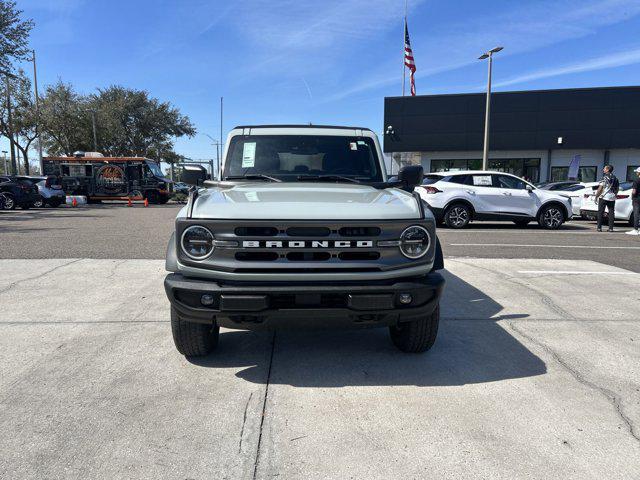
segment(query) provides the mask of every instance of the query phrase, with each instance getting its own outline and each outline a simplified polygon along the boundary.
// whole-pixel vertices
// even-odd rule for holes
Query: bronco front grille
[[[196,223],[210,229],[219,243],[209,257],[202,261],[194,261],[183,255],[178,244],[181,262],[193,266],[228,272],[247,273],[296,273],[372,272],[404,267],[430,261],[431,255],[427,254],[423,260],[417,262],[404,257],[395,243],[407,226],[423,222],[410,220],[382,222],[378,225],[371,225],[370,221],[342,223],[311,221],[306,222],[282,221],[260,221],[239,223],[228,220],[179,220],[177,222],[177,238],[187,226]],[[379,247],[377,242],[384,242],[390,246]]]

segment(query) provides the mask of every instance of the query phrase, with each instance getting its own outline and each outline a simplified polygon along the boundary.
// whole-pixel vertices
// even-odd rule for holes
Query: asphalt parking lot
[[[67,208],[31,210],[0,211],[0,234],[2,238],[1,258],[91,258],[114,259],[164,259],[167,242],[173,229],[174,218],[182,205],[170,204],[145,208],[139,205],[130,208],[121,203],[91,205],[75,209]],[[596,232],[595,222],[573,221],[564,225],[560,230],[551,232],[542,229],[533,223],[526,228],[519,228],[509,222],[474,222],[466,229],[459,231],[442,228],[439,233],[446,257],[511,258],[591,260],[640,272],[640,238],[623,235],[630,228],[623,222],[616,224],[616,233]]]
[[[395,350],[384,330],[253,333],[223,330],[218,351],[205,359],[186,361],[173,347],[168,320],[168,304],[162,288],[164,251],[178,206],[142,208],[106,205],[71,209],[0,212],[0,425],[0,478],[344,478],[599,478],[640,479],[640,239],[619,233],[596,233],[591,222],[572,222],[558,232],[546,232],[532,226],[523,230],[508,224],[478,224],[465,231],[440,230],[446,260],[447,286],[438,341],[427,355],[405,355]]]

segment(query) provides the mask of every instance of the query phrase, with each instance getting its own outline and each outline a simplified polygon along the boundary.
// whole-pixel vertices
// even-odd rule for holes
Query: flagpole
[[[402,69],[403,73],[402,78],[402,96],[405,96],[406,73],[405,58],[405,46],[406,38],[407,16],[407,0],[405,0],[405,12],[403,30],[402,54]]]

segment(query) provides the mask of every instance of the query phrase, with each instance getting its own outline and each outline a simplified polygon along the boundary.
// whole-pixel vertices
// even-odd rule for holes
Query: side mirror
[[[525,188],[528,192],[532,192],[534,189],[531,185],[527,184],[526,184]]]
[[[402,184],[402,188],[407,191],[411,192],[417,186],[421,184],[423,179],[424,175],[423,167],[419,165],[409,165],[411,166],[406,166],[401,169],[398,174],[398,181]]]
[[[203,183],[207,178],[207,170],[203,166],[199,165],[184,165],[183,170],[181,176],[181,181],[189,185],[197,186]]]

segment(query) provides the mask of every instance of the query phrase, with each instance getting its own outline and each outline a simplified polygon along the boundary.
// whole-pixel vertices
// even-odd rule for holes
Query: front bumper
[[[440,273],[433,272],[425,276],[384,283],[374,282],[302,285],[280,284],[221,284],[211,281],[188,278],[176,273],[168,274],[164,281],[166,293],[172,305],[184,320],[200,323],[217,324],[224,327],[254,330],[269,327],[387,326],[418,319],[432,313],[437,306],[446,282]],[[209,306],[202,305],[201,299],[204,294],[213,297],[213,303]],[[410,304],[400,304],[400,294],[409,294],[412,299]]]

